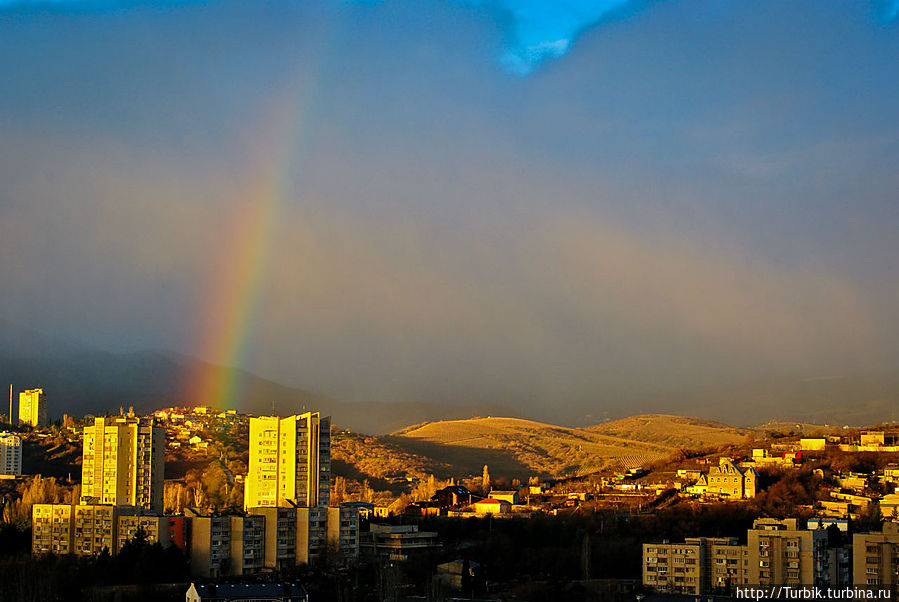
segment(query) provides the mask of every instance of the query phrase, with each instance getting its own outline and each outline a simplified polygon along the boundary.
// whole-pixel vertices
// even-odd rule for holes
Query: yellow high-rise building
[[[245,488],[245,509],[267,507],[306,507],[329,506],[330,468],[330,417],[320,417],[319,413],[308,412],[286,418],[272,417],[251,418],[249,436],[249,465]]]
[[[164,461],[165,430],[160,426],[156,426],[152,418],[140,419],[132,416],[108,418],[97,418],[92,426],[84,428],[81,504],[106,504],[137,507],[159,512],[163,509]]]
[[[19,423],[25,425],[36,427],[46,426],[47,422],[46,405],[46,398],[42,389],[37,389],[27,390],[19,394]]]

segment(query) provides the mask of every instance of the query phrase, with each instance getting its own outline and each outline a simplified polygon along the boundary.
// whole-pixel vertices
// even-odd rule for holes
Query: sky
[[[899,366],[899,2],[822,0],[391,1],[224,0],[220,1],[0,1],[0,319],[112,350],[165,349],[247,369],[265,377],[351,401],[494,402],[551,414],[593,411],[617,399],[784,376],[814,380]]]

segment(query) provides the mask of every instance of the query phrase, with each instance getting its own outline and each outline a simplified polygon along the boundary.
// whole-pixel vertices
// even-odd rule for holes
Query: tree
[[[339,506],[342,502],[346,500],[347,495],[345,478],[337,475],[334,479],[333,489],[331,496],[333,504]]]
[[[491,480],[488,468],[488,465],[484,464],[481,482],[482,491],[485,495],[490,493],[490,486]]]
[[[472,592],[471,573],[470,563],[468,559],[464,558],[461,570],[461,590],[463,595],[471,596]]]
[[[389,506],[388,510],[390,514],[397,515],[403,514],[410,504],[412,500],[408,494],[402,493],[399,498],[398,498]]]
[[[428,492],[428,484],[424,481],[419,481],[416,486],[412,492],[412,497],[414,501],[423,501],[427,500],[431,497]]]
[[[581,565],[582,579],[586,580],[590,580],[591,576],[591,541],[589,533],[584,531],[582,536],[581,557]]]
[[[238,513],[242,511],[244,500],[244,488],[243,484],[235,484],[231,489],[228,497],[226,509],[231,512]]]
[[[399,568],[396,562],[391,560],[385,560],[376,566],[376,583],[377,599],[381,602],[396,601],[397,589],[399,585],[401,576]]]

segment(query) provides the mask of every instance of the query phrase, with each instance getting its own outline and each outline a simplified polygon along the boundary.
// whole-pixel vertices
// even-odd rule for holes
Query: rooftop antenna
[[[272,416],[276,416],[275,409],[275,403],[273,399],[272,404]]]

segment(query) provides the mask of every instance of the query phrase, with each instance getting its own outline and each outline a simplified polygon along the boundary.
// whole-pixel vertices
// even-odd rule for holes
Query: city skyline
[[[778,379],[806,382],[896,372],[899,319],[896,306],[899,245],[896,102],[899,98],[899,31],[895,2],[604,2],[553,8],[553,3],[401,2],[0,2],[0,181],[0,320],[113,352],[163,348],[348,401],[494,402],[536,413],[598,414],[616,399]],[[223,407],[237,406],[237,371],[205,372],[185,376],[183,397]]]

